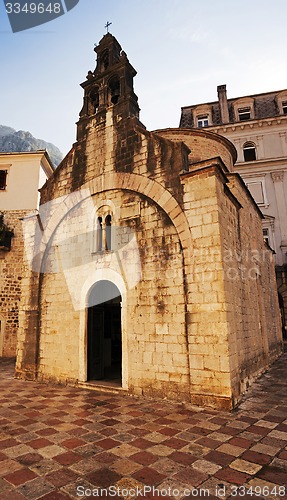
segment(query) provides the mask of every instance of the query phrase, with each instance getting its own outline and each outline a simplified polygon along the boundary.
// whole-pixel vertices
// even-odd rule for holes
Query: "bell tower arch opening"
[[[106,381],[120,386],[122,382],[122,337],[121,314],[121,306],[122,298],[119,290],[115,284],[107,280],[100,280],[93,285],[88,294],[87,309],[87,377],[88,381]]]
[[[109,103],[113,104],[117,104],[119,100],[120,96],[120,82],[119,78],[115,75],[110,80],[108,84],[109,94]]]
[[[108,48],[107,50],[106,48],[102,53],[100,59],[101,71],[106,71],[108,68],[110,59],[109,54]]]
[[[99,91],[98,87],[96,87],[92,89],[89,96],[90,97],[89,110],[90,114],[94,114],[97,112],[99,105]]]

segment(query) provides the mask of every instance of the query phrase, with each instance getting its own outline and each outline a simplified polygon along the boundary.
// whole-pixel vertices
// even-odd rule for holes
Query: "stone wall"
[[[192,169],[192,164],[195,164],[195,168],[200,168],[198,164],[199,162],[218,157],[220,157],[225,166],[229,171],[233,172],[233,166],[236,160],[237,156],[236,150],[232,143],[227,140],[223,137],[208,131],[205,129],[203,130],[183,128],[177,129],[170,128],[156,131],[157,134],[173,141],[182,141],[189,147],[190,151],[189,156],[190,166]]]
[[[123,309],[126,317],[123,332],[123,345],[128,345],[127,363],[128,389],[132,392],[152,395],[164,390],[165,396],[176,399],[189,399],[189,381],[187,347],[185,332],[185,301],[183,280],[182,257],[179,240],[173,225],[164,212],[149,199],[136,194],[114,190],[105,192],[105,198],[114,212],[112,220],[116,243],[113,252],[104,256],[96,252],[91,252],[92,234],[95,229],[92,218],[87,217],[91,208],[91,200],[97,210],[99,203],[99,195],[86,200],[68,213],[54,234],[45,258],[46,263],[40,290],[40,343],[38,377],[42,379],[66,380],[79,378],[79,364],[83,364],[84,380],[86,380],[86,362],[78,358],[81,348],[80,343],[87,345],[86,333],[81,324],[82,306],[86,299],[86,293],[82,298],[80,294],[87,290],[87,284],[94,275],[95,282],[100,273],[103,279],[121,272],[125,282]],[[132,205],[139,205],[139,211],[136,217],[131,212],[127,219],[127,208]],[[122,270],[117,266],[117,253],[122,260]],[[73,239],[77,242],[78,248],[73,247]],[[136,239],[136,245],[131,248],[131,242]],[[133,277],[138,272],[138,283]],[[127,235],[126,245],[121,244]]]
[[[4,221],[14,232],[14,236],[12,239],[11,251],[0,250],[0,272],[1,276],[0,283],[0,295],[1,299],[0,308],[0,319],[1,323],[0,336],[0,355],[9,357],[16,355],[16,349],[17,335],[19,323],[19,305],[21,297],[22,280],[23,276],[24,248],[22,226],[21,218],[28,212],[23,210],[10,211],[4,212]]]
[[[225,240],[225,251],[224,265],[226,277],[226,297],[229,298],[228,319],[233,326],[233,334],[230,338],[230,354],[233,390],[237,398],[263,370],[267,368],[282,351],[282,336],[276,286],[276,280],[274,264],[274,256],[271,250],[264,242],[262,235],[262,216],[238,174],[228,174],[228,186],[241,205],[236,222],[235,218],[227,223],[226,218],[227,210],[223,207],[222,218],[226,220],[222,225],[222,234]],[[232,232],[236,238],[239,233],[238,244],[230,247],[230,236]]]
[[[188,330],[190,361],[191,401],[201,404],[214,404],[228,407],[237,404],[241,395],[251,383],[282,351],[282,341],[272,253],[264,243],[261,230],[261,215],[244,184],[236,174],[224,174],[218,161],[218,166],[201,165],[200,169],[183,175],[184,191],[184,205],[191,229],[193,240],[192,272],[188,275]]]
[[[183,175],[184,199],[184,204],[191,230],[193,245],[187,283],[188,295],[187,315],[190,364],[191,401],[197,404],[211,405],[215,404],[222,407],[230,407],[231,395],[228,337],[228,327],[226,321],[224,278],[222,266],[222,252],[220,234],[219,205],[217,185],[222,183],[223,174],[216,167],[207,167],[203,170]]]
[[[253,264],[248,257],[250,249],[263,251],[263,241],[260,229],[260,214],[241,183],[229,173],[224,162],[233,163],[233,149],[225,140],[212,134],[188,131],[186,145],[182,141],[182,131],[150,133],[133,117],[122,119],[114,107],[92,118],[86,126],[86,132],[41,191],[40,224],[36,222],[31,234],[36,233],[41,276],[27,270],[25,281],[26,288],[18,347],[17,376],[64,382],[87,381],[87,298],[90,288],[99,280],[109,280],[117,286],[122,297],[122,386],[132,393],[157,396],[226,408],[233,407],[250,380],[269,364],[280,351],[275,290],[273,286],[274,273],[268,252],[268,263],[260,266],[258,292],[258,301],[254,300]],[[97,217],[111,215],[114,234],[112,252],[98,252],[95,247]],[[188,168],[188,151],[196,148],[201,157]],[[247,264],[247,279],[241,279],[241,251]],[[264,331],[259,325],[259,320],[268,325]],[[240,276],[240,286],[234,277]]]

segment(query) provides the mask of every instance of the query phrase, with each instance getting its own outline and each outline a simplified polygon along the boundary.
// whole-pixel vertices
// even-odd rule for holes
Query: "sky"
[[[106,32],[105,23],[111,21],[110,31],[117,39],[137,72],[134,83],[141,110],[140,119],[149,130],[178,126],[182,106],[217,100],[217,85],[226,84],[228,98],[287,88],[287,32],[286,28],[287,0],[80,0],[74,8],[61,17],[35,28],[16,33],[12,33],[3,0],[0,1],[0,124],[10,126],[18,130],[29,130],[35,137],[54,143],[65,156],[75,141],[76,123],[82,106],[83,90],[79,84],[85,80],[88,70],[95,70],[94,44],[98,42]]]

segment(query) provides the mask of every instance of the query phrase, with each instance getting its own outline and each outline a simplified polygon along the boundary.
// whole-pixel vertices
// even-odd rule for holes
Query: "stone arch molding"
[[[55,272],[46,267],[46,258],[54,233],[69,212],[84,201],[90,203],[88,210],[90,214],[96,210],[92,199],[92,195],[101,194],[106,191],[117,189],[135,192],[143,195],[150,199],[166,213],[172,222],[180,240],[183,254],[183,261],[186,265],[191,254],[192,242],[188,221],[182,209],[170,192],[157,182],[137,174],[120,173],[110,172],[93,179],[83,185],[81,189],[40,206],[40,213],[31,225],[31,217],[27,217],[26,226],[24,222],[24,230],[25,240],[31,244],[25,244],[26,256],[33,271],[40,272]],[[141,266],[139,252],[137,246],[136,237],[130,244],[130,251],[137,257],[136,272],[126,274],[128,288],[135,286],[134,280],[139,281],[141,274]],[[74,271],[64,272],[66,279],[69,279],[69,289],[78,290],[77,282],[78,274],[76,267]],[[105,266],[116,267],[115,261],[120,257],[113,252],[103,256]],[[75,309],[80,309],[79,298],[77,294],[73,300]],[[80,268],[88,272],[89,265]]]
[[[107,280],[115,284],[120,292],[122,298],[121,317],[122,352],[122,386],[124,389],[128,389],[128,342],[127,319],[127,301],[126,297],[127,293],[126,284],[122,276],[114,270],[109,268],[96,270],[88,275],[81,290],[80,324],[79,333],[79,381],[87,381],[87,332],[86,328],[87,322],[87,298],[89,290],[98,282],[102,280]]]

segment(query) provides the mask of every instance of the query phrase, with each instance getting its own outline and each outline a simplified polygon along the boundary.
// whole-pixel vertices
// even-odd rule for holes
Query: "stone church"
[[[103,386],[130,393],[225,408],[233,408],[250,383],[281,354],[282,343],[272,250],[263,241],[261,226],[262,215],[238,174],[233,171],[237,151],[226,138],[206,130],[173,128],[148,132],[139,119],[139,104],[132,85],[136,72],[116,39],[108,32],[96,46],[97,64],[81,85],[84,91],[84,101],[77,127],[77,141],[60,165],[43,186],[39,214],[27,217],[24,222],[26,254],[16,366],[16,377],[25,379],[77,384],[89,387]]]

